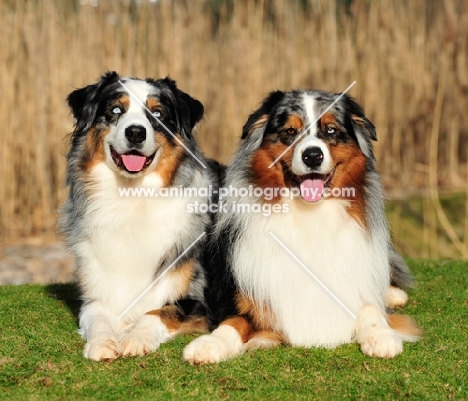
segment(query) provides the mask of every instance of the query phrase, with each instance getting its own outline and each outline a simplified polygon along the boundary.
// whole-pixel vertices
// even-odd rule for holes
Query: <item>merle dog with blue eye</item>
[[[207,192],[196,192],[201,188],[218,188],[220,168],[217,163],[204,157],[196,141],[196,130],[204,115],[204,108],[201,102],[179,89],[171,78],[145,79],[121,77],[113,71],[103,75],[97,82],[72,92],[67,99],[75,120],[67,166],[68,198],[61,211],[61,230],[77,262],[77,276],[83,302],[79,318],[80,333],[85,341],[84,356],[96,361],[148,354],[178,334],[205,330],[207,326],[204,293],[206,274],[200,261],[206,240],[205,234],[212,221],[212,216],[199,212],[189,212],[189,206],[195,202],[209,204],[217,201]],[[167,188],[193,189],[190,196],[171,197],[141,196],[141,190],[151,189],[155,192]],[[132,196],[121,196],[122,190],[131,191]]]

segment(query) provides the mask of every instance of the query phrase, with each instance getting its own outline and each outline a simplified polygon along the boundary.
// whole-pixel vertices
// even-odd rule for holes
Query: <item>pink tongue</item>
[[[302,182],[300,186],[301,192],[303,199],[309,202],[315,202],[321,200],[324,188],[324,185],[322,179],[307,179]]]
[[[145,163],[147,157],[143,156],[130,154],[128,155],[121,155],[123,163],[128,171],[134,172],[138,172],[141,171]]]

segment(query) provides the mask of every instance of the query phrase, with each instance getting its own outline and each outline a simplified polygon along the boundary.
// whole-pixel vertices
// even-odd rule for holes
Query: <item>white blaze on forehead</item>
[[[315,121],[320,116],[315,109],[316,103],[315,99],[312,95],[305,93],[303,96],[303,105],[305,114],[307,117],[306,125],[307,133],[298,143],[293,152],[292,167],[293,174],[302,175],[309,174],[312,170],[302,161],[302,154],[307,148],[316,147],[320,148],[323,154],[323,161],[321,165],[314,169],[314,172],[323,174],[327,174],[331,172],[333,168],[333,161],[329,149],[325,142],[317,137],[317,121]]]
[[[314,127],[316,126],[316,122],[315,120],[320,116],[316,114],[315,109],[315,101],[314,97],[309,94],[305,93],[304,93],[303,97],[303,101],[305,113],[307,117],[308,121],[306,121],[306,129],[308,129],[307,134],[308,135],[312,134],[315,135],[315,131]]]
[[[139,113],[144,112],[144,106],[146,106],[146,101],[149,96],[154,90],[153,86],[145,81],[132,79],[124,79],[123,82],[125,86],[124,91],[128,93],[130,100],[130,106],[127,113]]]

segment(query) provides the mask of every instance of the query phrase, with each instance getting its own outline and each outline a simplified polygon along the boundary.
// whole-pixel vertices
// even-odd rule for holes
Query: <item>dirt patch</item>
[[[72,255],[68,252],[63,243],[58,241],[46,244],[15,244],[4,247],[0,249],[0,285],[42,284],[61,283],[73,281],[74,259]]]

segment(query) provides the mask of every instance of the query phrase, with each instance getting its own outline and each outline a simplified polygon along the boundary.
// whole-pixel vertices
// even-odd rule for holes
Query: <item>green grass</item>
[[[392,360],[373,359],[362,355],[357,344],[342,346],[334,350],[292,348],[284,347],[272,350],[251,352],[238,359],[212,366],[192,367],[180,361],[183,348],[194,336],[181,337],[170,343],[162,345],[156,353],[146,357],[122,359],[109,363],[90,362],[82,357],[83,342],[77,333],[77,304],[74,285],[0,287],[0,399],[28,400],[43,399],[209,399],[251,400],[325,399],[464,399],[468,398],[468,352],[467,348],[468,296],[467,262],[421,262],[409,261],[419,285],[410,293],[410,302],[404,312],[413,315],[426,332],[422,342],[405,345],[403,354]]]

